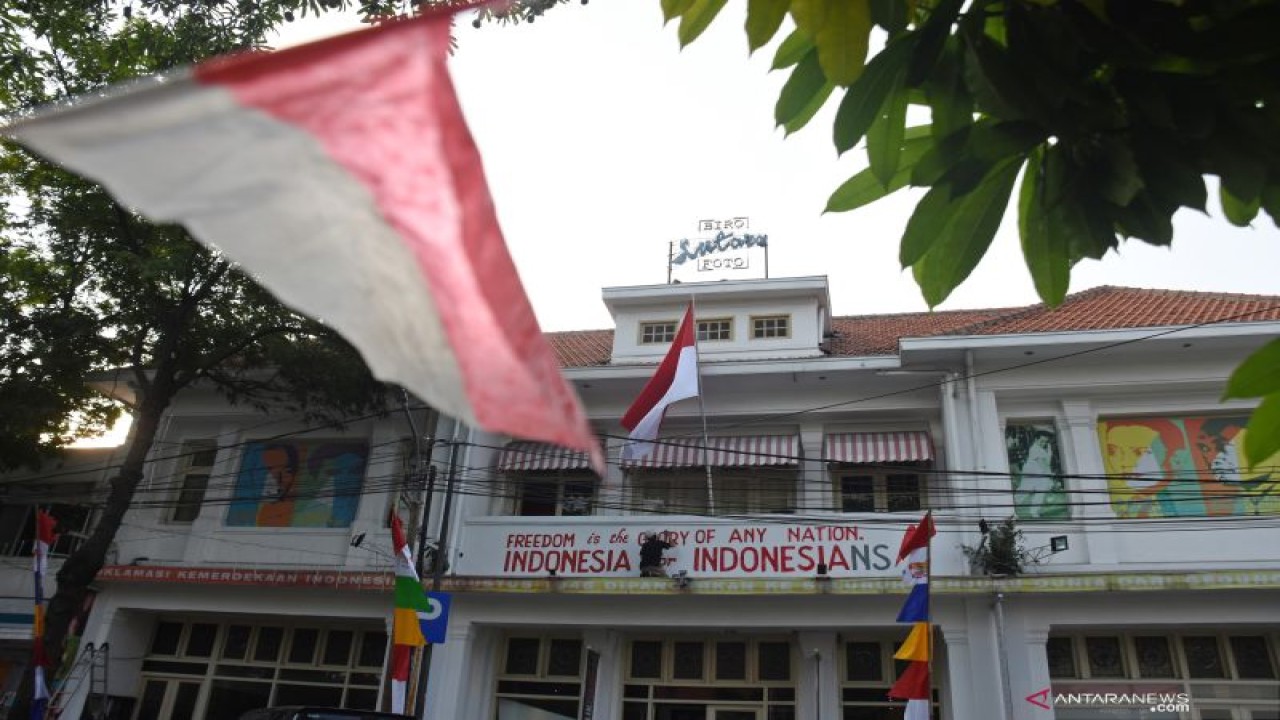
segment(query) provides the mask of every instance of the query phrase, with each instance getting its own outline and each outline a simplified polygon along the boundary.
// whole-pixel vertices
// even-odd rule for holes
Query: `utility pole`
[[[459,443],[456,424],[452,439],[449,443],[449,460],[446,481],[445,497],[441,515],[438,538],[432,564],[431,592],[439,592],[442,584],[448,548],[448,536],[457,476],[458,455],[463,444]],[[425,711],[425,697],[433,648],[430,643],[422,648],[414,692],[413,714],[420,717],[420,712]]]

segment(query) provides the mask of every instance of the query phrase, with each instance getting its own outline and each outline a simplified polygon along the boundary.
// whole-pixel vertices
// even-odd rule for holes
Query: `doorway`
[[[133,720],[189,720],[195,716],[195,712],[200,693],[201,683],[197,681],[149,677],[144,679],[143,689]]]

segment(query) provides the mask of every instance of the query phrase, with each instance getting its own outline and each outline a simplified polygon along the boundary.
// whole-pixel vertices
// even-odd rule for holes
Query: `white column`
[[[492,715],[491,705],[493,693],[489,683],[491,676],[489,670],[494,664],[481,665],[475,656],[485,654],[475,652],[479,636],[471,623],[451,618],[446,643],[433,647],[425,704],[426,712],[421,716],[432,718],[450,718],[454,720],[484,720]],[[489,707],[487,716],[484,709]]]
[[[1006,650],[1009,662],[1010,687],[1014,720],[1043,720],[1046,711],[1024,699],[1049,685],[1046,648],[1048,633],[1048,625],[1031,619],[1026,608],[1019,607],[1019,598],[1015,596],[1012,600],[1006,594]]]
[[[976,399],[976,416],[979,427],[975,429],[975,443],[977,450],[974,467],[977,471],[1000,473],[1008,470],[1007,456],[995,394],[989,391],[978,391]],[[1012,488],[1009,478],[1004,475],[983,475],[973,484],[980,489],[972,498],[961,498],[961,504],[978,504],[983,507],[978,513],[992,520],[999,520],[1014,514]]]
[[[1119,561],[1112,524],[1106,521],[1115,517],[1109,501],[1109,482],[1102,477],[1106,472],[1102,460],[1102,450],[1098,439],[1096,417],[1090,402],[1063,401],[1063,417],[1069,449],[1064,454],[1064,472],[1074,475],[1094,476],[1090,478],[1072,477],[1067,483],[1071,490],[1069,497],[1073,504],[1073,517],[1088,521],[1082,528],[1090,565],[1114,565]]]
[[[597,671],[593,720],[618,720],[621,716],[622,698],[621,694],[624,682],[625,659],[622,654],[625,646],[618,631],[594,629],[584,632],[584,653],[592,650],[600,655]]]
[[[598,496],[598,508],[595,515],[616,516],[630,514],[630,507],[625,485],[625,475],[621,466],[622,449],[625,444],[625,440],[608,440],[605,448],[606,460],[606,474],[601,480]],[[610,430],[613,435],[626,436],[626,431],[619,426]]]
[[[799,473],[799,489],[796,506],[799,511],[817,511],[831,508],[833,501],[832,481],[822,461],[824,434],[824,426],[806,424],[801,427],[800,438],[801,445],[800,453],[804,459],[800,464]]]
[[[798,632],[796,648],[799,666],[796,687],[797,719],[802,720],[838,720],[841,716],[838,667],[838,646],[836,633],[827,631]]]
[[[952,689],[952,697],[964,701],[955,711],[954,720],[965,720],[969,718],[986,718],[1000,720],[1005,717],[1003,708],[1004,698],[997,627],[992,607],[993,595],[981,595],[963,599],[966,635],[963,639],[957,635],[956,655],[951,654],[951,643],[948,639],[948,668],[957,668],[956,684]],[[965,682],[967,674],[967,688],[957,683]],[[957,667],[962,664],[966,666],[962,671]],[[967,651],[964,656],[958,655],[962,651]]]
[[[941,642],[945,647],[945,669],[941,668],[936,655],[934,664],[935,682],[941,684],[945,672],[945,687],[940,689],[940,707],[943,720],[960,720],[976,716],[974,684],[976,680],[973,672],[974,664],[971,660],[968,628],[963,625],[939,623]]]

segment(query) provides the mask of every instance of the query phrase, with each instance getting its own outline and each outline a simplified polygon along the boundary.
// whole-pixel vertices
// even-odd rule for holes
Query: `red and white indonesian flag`
[[[58,537],[56,532],[57,520],[49,513],[42,509],[38,509],[36,513],[36,542],[33,554],[33,570],[37,576],[43,577],[48,572],[48,556]]]
[[[623,448],[623,458],[629,460],[644,459],[654,450],[653,440],[657,437],[662,420],[668,407],[678,401],[699,396],[698,358],[697,354],[693,308],[691,303],[685,314],[671,347],[653,376],[623,417],[622,424],[629,432],[630,442]]]
[[[387,25],[277,52],[217,59],[168,76],[80,100],[66,108],[48,110],[0,130],[56,162],[101,183],[122,202],[156,221],[183,223],[196,238],[224,253],[290,306],[333,326],[361,352],[376,377],[400,384],[442,412],[491,431],[553,443],[587,452],[600,472],[604,461],[576,397],[562,378],[556,358],[543,337],[506,248],[485,181],[480,158],[463,117],[446,67],[451,15],[443,13]]]

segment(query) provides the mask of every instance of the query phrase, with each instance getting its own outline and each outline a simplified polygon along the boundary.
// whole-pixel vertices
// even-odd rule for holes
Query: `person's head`
[[[295,446],[284,443],[273,443],[265,446],[262,451],[262,460],[269,482],[274,484],[273,490],[276,497],[285,497],[291,493],[299,470],[299,460],[298,451]]]
[[[1154,446],[1159,438],[1159,431],[1145,425],[1135,424],[1120,424],[1109,427],[1106,438],[1107,447],[1106,451],[1115,471],[1123,474],[1134,473],[1145,456],[1152,454],[1155,450]]]

